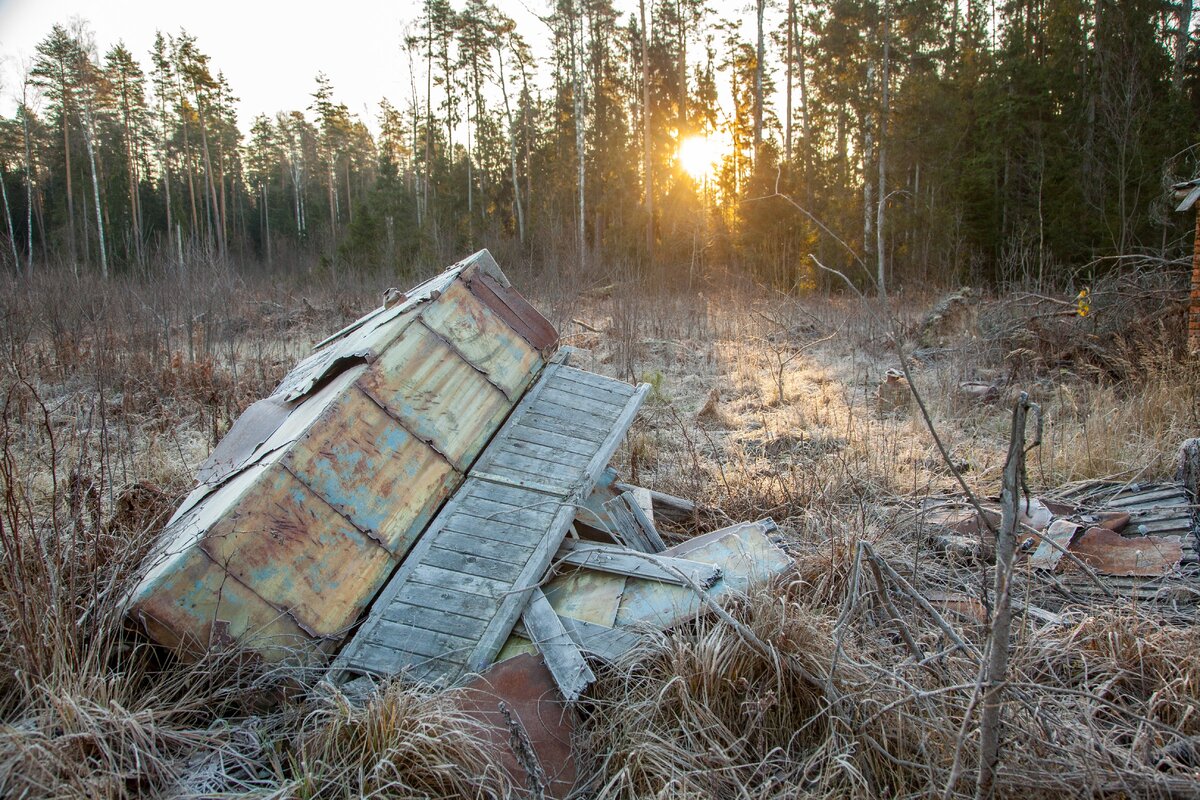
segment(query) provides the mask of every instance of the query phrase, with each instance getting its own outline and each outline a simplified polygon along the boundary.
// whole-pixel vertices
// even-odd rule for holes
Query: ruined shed
[[[558,338],[552,326],[513,289],[490,255],[483,250],[326,339],[288,375],[272,395],[249,408],[199,471],[199,483],[169,522],[144,576],[129,599],[131,615],[159,642],[191,653],[234,639],[245,643],[270,662],[301,654],[308,662],[334,650],[445,502],[462,483],[473,462],[538,375]]]

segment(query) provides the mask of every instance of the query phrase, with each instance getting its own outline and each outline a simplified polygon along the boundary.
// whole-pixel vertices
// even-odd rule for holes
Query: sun
[[[698,136],[692,136],[684,139],[680,145],[678,157],[681,166],[695,181],[700,182],[711,176],[720,158],[720,148],[718,142],[710,138]]]

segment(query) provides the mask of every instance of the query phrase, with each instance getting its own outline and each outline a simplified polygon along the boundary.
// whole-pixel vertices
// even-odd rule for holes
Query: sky
[[[0,114],[12,115],[20,92],[21,65],[31,59],[34,49],[56,23],[68,24],[74,16],[88,20],[101,54],[121,39],[146,69],[156,30],[174,34],[182,27],[195,37],[201,51],[209,55],[215,69],[222,70],[239,101],[239,125],[246,130],[256,114],[309,107],[318,70],[326,73],[332,82],[336,97],[373,129],[379,100],[386,96],[398,104],[408,93],[408,66],[401,52],[404,24],[419,15],[419,3],[370,0],[290,0],[207,0],[184,3],[149,0],[0,0]],[[539,10],[546,0],[499,0],[499,4],[531,41],[545,41],[544,27],[525,6]]]

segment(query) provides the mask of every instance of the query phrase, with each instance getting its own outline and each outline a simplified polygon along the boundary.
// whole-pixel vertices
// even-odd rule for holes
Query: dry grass
[[[637,483],[696,498],[714,510],[705,525],[770,515],[789,538],[797,569],[787,580],[730,604],[738,628],[709,617],[656,638],[599,676],[582,735],[587,794],[598,797],[849,797],[969,795],[974,788],[976,655],[954,649],[938,622],[885,577],[890,598],[924,659],[914,656],[857,555],[865,541],[921,592],[978,591],[985,571],[928,553],[912,511],[929,494],[955,490],[955,481],[914,411],[879,412],[876,386],[897,362],[894,330],[937,426],[969,484],[988,495],[998,490],[1012,392],[1027,389],[1046,411],[1046,444],[1032,455],[1030,479],[1035,492],[1084,478],[1155,479],[1169,475],[1176,446],[1200,424],[1197,365],[1182,358],[1168,287],[1142,279],[1093,288],[1093,317],[1043,316],[1060,304],[1022,296],[986,299],[929,336],[919,323],[936,296],[904,298],[889,312],[853,298],[786,298],[749,287],[712,294],[644,296],[617,289],[602,297],[532,297],[554,317],[586,368],[653,384],[650,400],[620,456],[622,473]],[[268,673],[231,650],[189,667],[128,635],[117,602],[163,519],[189,485],[191,472],[244,406],[268,391],[305,347],[374,303],[380,286],[279,288],[218,274],[107,286],[57,279],[0,287],[0,344],[7,356],[0,384],[0,796],[127,798],[150,795],[320,797],[503,796],[512,789],[486,760],[475,727],[442,696],[394,683],[361,709],[301,676]],[[1063,608],[1061,626],[1021,616],[1014,647],[999,792],[1008,797],[1079,795],[1166,796],[1195,793],[1200,729],[1200,643],[1196,629],[1127,602]],[[987,640],[980,620],[944,609],[945,623],[975,649]],[[996,405],[970,400],[956,390],[967,379],[992,382],[1001,396]],[[1048,590],[1032,576],[1020,577],[1019,597],[1043,603]]]

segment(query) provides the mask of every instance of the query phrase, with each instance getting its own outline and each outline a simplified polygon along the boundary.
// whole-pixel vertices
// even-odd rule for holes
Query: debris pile
[[[156,641],[186,656],[235,642],[268,661],[329,668],[328,676],[354,694],[393,674],[445,687],[470,682],[475,712],[507,734],[510,727],[555,737],[532,719],[543,714],[526,693],[549,672],[559,704],[577,699],[594,679],[588,659],[616,659],[650,628],[666,628],[703,611],[713,598],[786,571],[792,562],[773,540],[770,520],[740,524],[667,549],[655,525],[656,514],[679,517],[695,511],[691,502],[620,483],[609,463],[649,390],[578,369],[552,326],[512,286],[485,250],[407,292],[389,291],[384,305],[316,346],[271,395],[248,408],[199,471],[198,485],[171,518],[129,601],[130,616]],[[541,751],[542,765],[561,756]]]
[[[1018,561],[1050,580],[1061,596],[1064,592],[1082,596],[1121,596],[1180,605],[1196,602],[1194,586],[1200,571],[1193,521],[1194,502],[1189,489],[1178,483],[1121,484],[1108,482],[1088,482],[1051,497],[1027,498],[1021,502]],[[951,559],[986,562],[994,558],[994,541],[976,509],[960,499],[931,499],[926,503],[921,515],[936,549]],[[999,504],[986,500],[981,508],[994,527],[1000,524]]]

